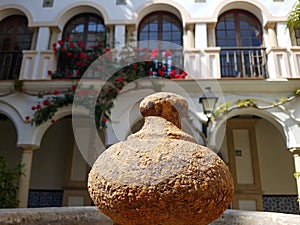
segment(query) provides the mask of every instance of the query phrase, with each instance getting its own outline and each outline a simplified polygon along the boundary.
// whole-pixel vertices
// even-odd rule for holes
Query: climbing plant
[[[4,157],[0,156],[0,208],[13,208],[18,207],[19,203],[17,199],[18,183],[19,178],[22,174],[22,167],[19,163],[15,168],[10,168],[8,165],[7,161]]]

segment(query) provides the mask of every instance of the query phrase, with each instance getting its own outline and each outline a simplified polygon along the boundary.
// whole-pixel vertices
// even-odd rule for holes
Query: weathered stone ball
[[[228,207],[232,199],[233,193],[233,182],[227,166],[213,151],[196,143],[195,139],[181,130],[179,118],[187,114],[187,105],[186,100],[179,96],[171,93],[158,93],[144,99],[141,104],[141,110],[145,118],[145,123],[142,129],[138,132],[129,136],[126,141],[117,143],[109,148],[98,157],[89,174],[88,183],[89,193],[95,204],[103,213],[107,215],[118,225],[185,225],[208,224],[219,217]],[[177,115],[169,115],[170,111]]]

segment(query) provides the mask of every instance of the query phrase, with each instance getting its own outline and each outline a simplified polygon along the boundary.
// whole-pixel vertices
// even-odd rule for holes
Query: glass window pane
[[[170,13],[162,11],[157,11],[146,16],[142,21],[139,26],[138,32],[139,34],[139,40],[146,40],[146,38],[153,40],[160,40],[169,41],[178,44],[182,45],[182,24],[178,18],[174,15]]]

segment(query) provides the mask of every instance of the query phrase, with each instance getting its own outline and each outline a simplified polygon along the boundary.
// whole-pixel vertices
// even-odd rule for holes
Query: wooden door
[[[233,177],[234,181],[235,188],[235,192],[232,204],[232,208],[236,209],[247,210],[263,210],[262,199],[262,195],[260,173],[255,130],[255,124],[260,120],[255,118],[237,118],[233,119],[230,119],[227,124],[227,138],[229,162],[229,167]]]

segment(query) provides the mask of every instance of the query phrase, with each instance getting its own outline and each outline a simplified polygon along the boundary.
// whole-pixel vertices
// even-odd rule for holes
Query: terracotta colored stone
[[[140,103],[140,110],[145,119],[145,123],[142,129],[138,132],[129,136],[126,141],[117,143],[106,150],[96,161],[89,174],[88,184],[89,192],[95,204],[102,212],[111,217],[115,224],[122,225],[186,225],[207,224],[216,219],[228,208],[233,196],[233,181],[226,165],[213,151],[197,144],[195,139],[180,129],[181,125],[180,118],[187,115],[188,107],[186,100],[176,94],[162,92],[147,97]]]

